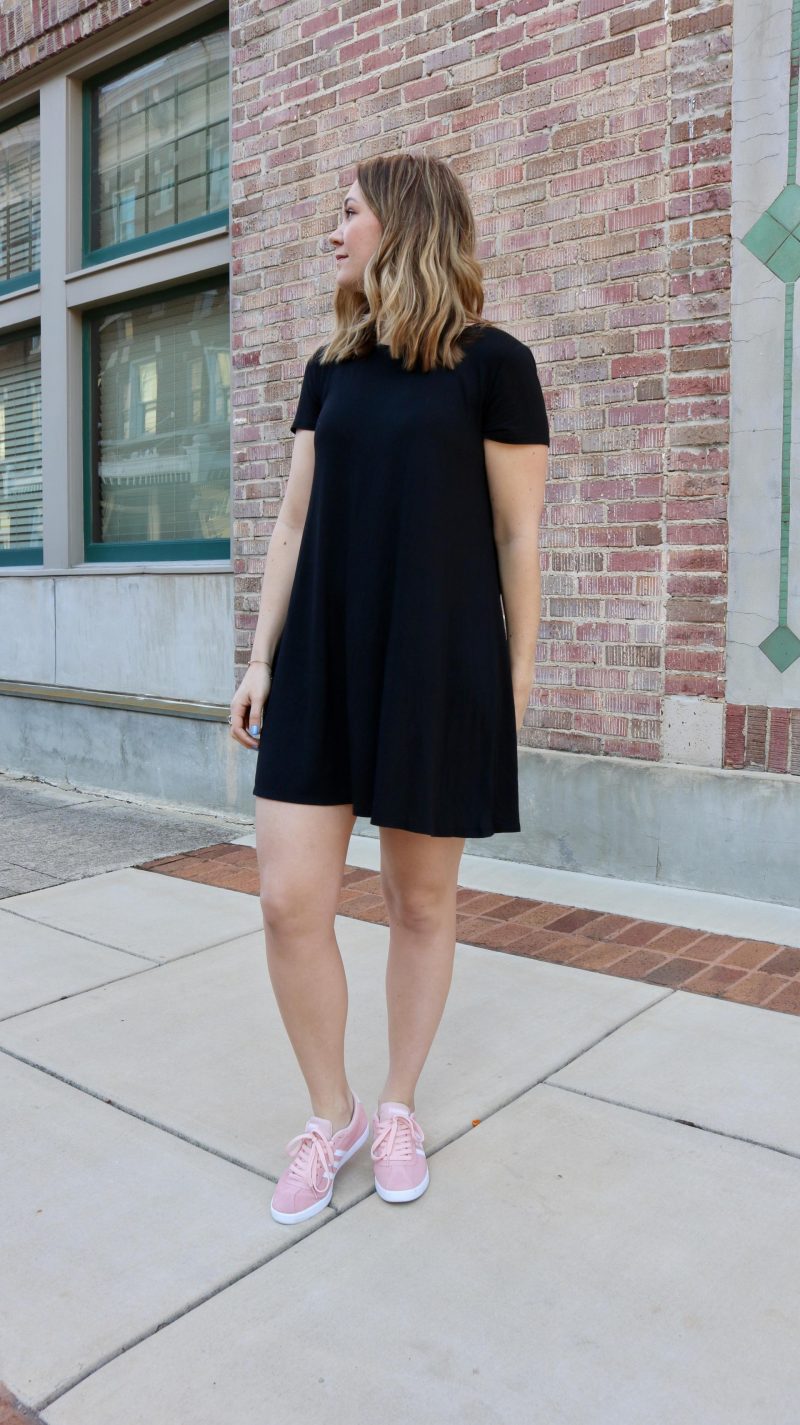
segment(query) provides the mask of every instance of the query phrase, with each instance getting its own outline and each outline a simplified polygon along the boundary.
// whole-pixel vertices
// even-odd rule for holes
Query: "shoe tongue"
[[[316,1128],[322,1132],[328,1137],[333,1137],[332,1122],[324,1118],[313,1116],[307,1120],[306,1129]]]
[[[380,1110],[380,1115],[383,1117],[401,1114],[408,1116],[410,1112],[408,1105],[398,1102],[393,1102],[389,1101],[382,1104]]]

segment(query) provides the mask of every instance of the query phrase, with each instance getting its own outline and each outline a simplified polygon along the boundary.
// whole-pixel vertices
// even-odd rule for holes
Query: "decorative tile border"
[[[800,65],[800,0],[742,0],[733,7],[733,187],[731,211],[731,399],[729,522],[729,587],[726,654],[727,698],[737,706],[786,709],[800,705],[800,610],[797,599],[797,572],[792,566],[796,549],[791,533],[796,436],[792,432],[798,395],[798,373],[795,359],[795,289],[800,273],[800,187],[797,170],[798,130],[798,69]],[[755,28],[767,39],[762,45],[751,43]]]
[[[459,887],[457,893],[457,940],[479,947],[622,977],[800,1015],[800,949],[766,941],[745,939],[559,904]],[[258,895],[259,875],[255,848],[231,843],[219,843],[190,852],[140,863],[137,868]],[[389,922],[378,872],[346,864],[337,913],[387,926]]]
[[[787,169],[785,185],[742,238],[742,244],[774,274],[784,287],[783,367],[780,465],[781,471],[780,539],[777,623],[758,646],[781,673],[800,657],[800,637],[788,626],[789,608],[792,413],[795,285],[800,275],[800,188],[797,181],[798,69],[800,65],[800,0],[792,0],[789,56],[785,56],[789,78]]]

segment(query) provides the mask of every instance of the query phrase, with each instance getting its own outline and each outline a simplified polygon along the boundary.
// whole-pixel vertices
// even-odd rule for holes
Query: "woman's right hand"
[[[236,740],[246,747],[252,749],[258,749],[263,719],[263,712],[271,687],[272,675],[269,668],[263,663],[257,662],[249,666],[230,704],[231,718],[230,734]],[[252,733],[248,730],[254,728],[256,732]]]

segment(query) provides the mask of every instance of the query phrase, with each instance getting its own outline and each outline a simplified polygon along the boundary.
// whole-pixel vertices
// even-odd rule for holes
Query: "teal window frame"
[[[96,354],[92,347],[92,322],[101,313],[112,309],[121,302],[130,307],[147,305],[165,295],[165,290],[152,290],[138,297],[120,296],[88,310],[83,314],[82,342],[84,489],[84,561],[100,563],[211,560],[229,560],[231,555],[231,539],[107,542],[94,540],[95,486],[94,469],[96,450],[96,394],[93,388],[92,376]],[[216,279],[224,278],[230,290],[230,271],[227,267],[190,281],[176,283],[166,291],[187,293],[202,290]]]
[[[43,544],[32,546],[21,546],[14,549],[4,549],[0,546],[0,567],[4,568],[16,566],[43,565]],[[17,329],[0,331],[0,346],[4,345],[18,339],[27,333],[39,333],[41,346],[40,323],[36,321]],[[41,496],[44,503],[44,489]]]
[[[10,279],[0,280],[0,297],[4,296],[28,287],[40,285],[40,267]],[[0,133],[5,131],[31,119],[40,117],[38,103],[0,122]],[[41,127],[40,129],[40,144],[41,142]]]
[[[87,267],[159,246],[224,226],[229,226],[230,208],[226,206],[203,216],[161,228],[157,231],[100,248],[91,248],[91,204],[94,157],[92,150],[92,103],[95,90],[111,80],[133,71],[173,50],[184,47],[194,39],[222,30],[229,31],[229,17],[225,14],[211,19],[108,69],[86,81],[83,88],[83,121],[82,140],[83,162],[82,185],[82,266]]]

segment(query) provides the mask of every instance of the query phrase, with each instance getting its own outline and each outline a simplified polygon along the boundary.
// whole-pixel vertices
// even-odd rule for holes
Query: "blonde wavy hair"
[[[496,325],[481,315],[484,301],[482,269],[475,255],[475,221],[465,187],[443,159],[404,152],[360,160],[356,166],[356,178],[367,204],[382,225],[380,240],[364,270],[362,291],[336,285],[333,304],[335,328],[319,355],[323,364],[366,354],[380,339],[394,358],[402,358],[405,369],[418,367],[425,372],[439,365],[452,370],[464,357],[457,341],[467,327]]]

